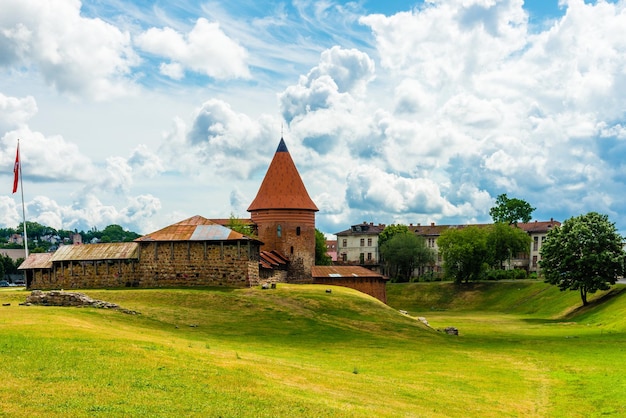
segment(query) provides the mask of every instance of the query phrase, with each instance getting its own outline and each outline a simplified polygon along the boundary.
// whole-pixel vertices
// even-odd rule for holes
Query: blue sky
[[[626,1],[431,0],[426,2],[386,1],[117,1],[37,0],[0,0],[0,166],[6,192],[0,193],[0,226],[16,226],[21,220],[20,197],[10,193],[17,138],[21,140],[27,219],[66,229],[102,228],[114,222],[144,234],[196,214],[211,218],[247,215],[246,209],[254,197],[282,134],[319,212],[316,225],[328,235],[360,222],[461,224],[491,221],[488,213],[499,193],[523,199],[535,206],[535,220],[564,219],[591,211],[605,213],[626,233],[626,72]]]

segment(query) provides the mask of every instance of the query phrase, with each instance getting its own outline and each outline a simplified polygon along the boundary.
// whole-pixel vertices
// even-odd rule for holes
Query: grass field
[[[29,292],[12,289],[0,290],[0,309],[0,417],[65,416],[134,416],[265,417],[288,416],[327,417],[465,417],[626,416],[626,293],[622,284],[607,294],[598,294],[590,307],[581,310],[577,293],[564,293],[537,281],[479,284],[461,289],[449,283],[388,285],[389,306],[353,290],[335,287],[327,294],[327,286],[301,285],[279,285],[276,290],[226,289],[86,290],[87,295],[141,312],[140,316],[90,308],[19,306]],[[449,325],[459,328],[458,338],[435,330]],[[414,319],[420,315],[429,319],[431,329]]]

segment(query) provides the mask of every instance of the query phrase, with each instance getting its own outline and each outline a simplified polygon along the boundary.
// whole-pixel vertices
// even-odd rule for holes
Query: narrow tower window
[[[301,227],[298,226],[296,229],[296,235],[299,236],[300,236],[301,232]]]
[[[281,225],[278,225],[277,228],[277,235],[278,237],[282,237],[282,229]]]

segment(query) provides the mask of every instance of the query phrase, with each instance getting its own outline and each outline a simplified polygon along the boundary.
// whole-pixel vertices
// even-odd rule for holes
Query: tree
[[[444,268],[446,276],[454,278],[456,283],[468,282],[472,280],[478,280],[482,272],[485,268],[488,254],[487,242],[489,233],[488,229],[475,226],[469,226],[463,228],[455,229],[451,228],[443,232],[438,239],[437,243],[444,260]]]
[[[102,242],[129,242],[135,239],[140,237],[140,235],[134,232],[124,230],[122,226],[115,224],[111,224],[104,229],[100,238]]]
[[[324,234],[316,228],[315,233],[315,265],[331,265],[332,261],[331,257],[327,253],[326,238]]]
[[[513,224],[517,225],[518,221],[525,223],[530,222],[532,213],[535,209],[529,203],[523,200],[515,198],[508,198],[506,194],[500,194],[496,200],[496,205],[490,209],[489,213],[495,223],[501,222],[509,224]]]
[[[256,238],[253,228],[251,223],[237,217],[232,213],[231,213],[228,224],[228,228],[232,230],[240,233],[247,236]]]
[[[434,251],[428,248],[424,238],[413,233],[409,232],[407,227],[407,231],[394,234],[391,239],[385,241],[381,247],[381,253],[387,265],[388,269],[391,275],[404,281],[409,281],[415,269],[428,265],[433,264],[435,260],[435,255]]]
[[[493,226],[490,227],[487,239],[488,258],[488,262],[491,267],[495,269],[501,269],[504,261],[512,259],[511,257],[521,252],[527,252],[529,248],[531,240],[530,236],[524,231],[514,226],[500,222],[496,222]]]
[[[568,290],[579,290],[583,305],[588,305],[587,297],[588,293],[594,293],[599,290],[608,290],[624,272],[624,262],[625,254],[622,246],[623,238],[618,234],[614,224],[609,221],[608,216],[593,212],[566,220],[561,226],[550,231],[540,250],[542,259],[540,263],[545,282],[558,286],[561,291]]]
[[[382,248],[383,244],[387,241],[391,239],[394,235],[399,234],[410,233],[409,228],[405,225],[400,224],[396,225],[397,224],[392,224],[385,227],[378,237],[378,244],[379,248]]]

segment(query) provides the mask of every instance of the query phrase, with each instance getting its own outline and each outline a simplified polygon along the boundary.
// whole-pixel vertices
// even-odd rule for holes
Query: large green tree
[[[473,281],[478,280],[481,274],[487,265],[488,255],[488,247],[487,243],[489,234],[489,229],[475,226],[470,226],[456,229],[451,228],[443,232],[437,240],[438,247],[444,259],[444,268],[446,276],[452,278],[458,283]]]
[[[315,231],[315,265],[331,265],[332,261],[331,257],[327,253],[326,238],[323,232],[322,232],[316,228]]]
[[[379,233],[378,240],[378,245],[381,249],[383,245],[394,236],[397,234],[402,234],[410,232],[408,226],[401,224],[392,224],[386,226],[383,231]]]
[[[489,228],[489,233],[487,238],[488,260],[489,265],[495,269],[500,269],[505,261],[510,259],[519,253],[524,252],[528,252],[531,240],[530,236],[526,232],[515,226],[500,222],[497,222]]]
[[[428,248],[424,238],[406,230],[406,232],[396,233],[388,240],[384,242],[380,249],[390,275],[402,281],[409,281],[415,269],[428,265],[433,264],[435,260],[435,255],[434,251]]]
[[[609,289],[624,272],[624,262],[623,237],[618,234],[614,223],[610,222],[607,215],[591,212],[566,220],[562,225],[551,230],[541,248],[541,259],[540,266],[546,282],[558,286],[561,291],[568,290],[579,290],[583,305],[588,305],[587,294]]]
[[[530,221],[532,213],[535,209],[526,201],[516,198],[508,198],[506,194],[500,194],[496,200],[496,205],[490,209],[489,213],[495,223],[501,222],[504,223],[517,225],[518,222],[526,223]]]

